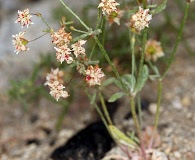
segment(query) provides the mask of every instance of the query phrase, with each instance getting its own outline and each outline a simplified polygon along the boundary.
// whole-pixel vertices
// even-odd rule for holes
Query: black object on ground
[[[65,145],[58,148],[52,153],[51,158],[54,160],[100,160],[105,154],[105,153],[109,151],[114,144],[114,142],[108,132],[102,121],[98,121],[98,122],[93,123],[88,126],[84,129],[79,132],[74,136],[70,139],[68,141]]]

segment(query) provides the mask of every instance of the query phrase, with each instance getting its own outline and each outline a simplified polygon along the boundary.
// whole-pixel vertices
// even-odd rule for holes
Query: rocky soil
[[[21,2],[11,1],[8,5],[8,1],[0,1],[1,5],[0,16],[0,75],[1,76],[0,85],[0,160],[49,160],[53,150],[62,145],[73,135],[88,124],[94,121],[93,116],[93,110],[84,94],[80,94],[70,108],[67,115],[64,119],[62,129],[58,132],[55,131],[55,127],[56,119],[62,111],[61,107],[42,98],[36,105],[29,105],[29,112],[25,112],[18,102],[14,102],[10,103],[7,93],[9,86],[9,80],[17,79],[22,75],[28,75],[32,68],[31,64],[37,61],[40,53],[46,53],[53,49],[48,47],[50,43],[46,36],[44,42],[40,47],[39,41],[28,53],[15,56],[11,43],[11,36],[19,31],[21,28],[15,28],[15,14],[17,10],[30,5],[34,11],[41,11],[46,18],[55,26],[57,25],[50,19],[52,7],[56,7],[59,3],[55,1],[42,1],[35,3],[26,1],[21,8]],[[195,59],[194,54],[195,48],[195,34],[191,32],[195,26],[195,22],[188,22],[185,32],[186,41],[190,46],[193,51],[194,55],[189,54],[182,43],[177,52],[175,61],[172,66],[166,78],[163,83],[163,92],[162,107],[160,119],[159,131],[162,141],[159,150],[164,152],[170,160],[195,160],[195,80]],[[142,97],[150,102],[148,111],[143,113],[144,126],[151,125],[154,118],[155,101],[156,97],[156,83],[149,82],[144,89]],[[120,107],[114,119],[119,126],[126,128],[132,124],[132,119],[126,120],[117,117],[123,117],[126,113],[127,105],[125,102],[120,104]],[[31,34],[36,36],[36,28],[32,28]],[[37,19],[36,24],[40,23]]]

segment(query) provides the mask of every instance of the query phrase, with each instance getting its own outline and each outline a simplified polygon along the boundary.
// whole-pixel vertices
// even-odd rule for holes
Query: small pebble
[[[172,147],[171,146],[167,146],[164,152],[165,152],[166,155],[169,155],[172,149]]]
[[[174,156],[177,158],[181,158],[181,153],[177,151],[175,153],[174,151]]]
[[[186,97],[183,97],[182,101],[182,105],[185,107],[190,107],[191,103],[190,97],[188,96],[184,96]]]
[[[151,103],[149,106],[149,112],[154,115],[156,112],[157,108],[157,104],[155,103]]]
[[[157,106],[157,104],[155,103],[150,103],[149,106],[149,112],[154,115],[156,114]],[[162,112],[162,107],[160,107],[160,112]]]
[[[182,109],[182,105],[180,100],[179,97],[177,97],[173,100],[172,104],[175,109],[180,110]]]
[[[193,113],[190,112],[186,114],[186,118],[188,119],[192,119],[193,117]]]

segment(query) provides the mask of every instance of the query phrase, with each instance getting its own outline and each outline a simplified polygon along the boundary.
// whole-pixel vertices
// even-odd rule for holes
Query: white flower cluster
[[[63,83],[63,79],[62,78],[64,75],[64,73],[57,68],[58,69],[53,70],[52,68],[51,71],[48,75],[47,73],[45,85],[48,85],[50,89],[50,92],[51,96],[52,96],[58,101],[60,97],[65,98],[67,98],[69,96],[68,92],[64,90],[65,88],[62,83]]]

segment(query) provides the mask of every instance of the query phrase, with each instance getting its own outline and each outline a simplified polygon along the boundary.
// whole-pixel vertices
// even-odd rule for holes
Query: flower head
[[[49,74],[48,73],[46,77],[46,81],[45,85],[49,85],[47,84],[52,83],[55,81],[58,81],[59,83],[63,83],[63,79],[64,73],[63,71],[59,70],[59,68],[54,69],[56,70],[52,69],[51,68],[51,72]]]
[[[13,52],[16,52],[17,55],[20,51],[21,52],[29,50],[29,49],[26,45],[28,44],[28,40],[27,40],[24,38],[25,32],[18,32],[20,33],[12,36],[14,39],[12,41],[13,46],[15,47],[15,51]]]
[[[86,48],[82,47],[86,42],[85,40],[79,40],[79,41],[71,45],[72,51],[73,51],[75,56],[78,57],[78,55],[82,54],[85,55],[85,49]]]
[[[85,78],[86,82],[90,85],[88,86],[96,85],[100,85],[101,83],[101,81],[105,75],[104,74],[101,70],[97,64],[96,66],[92,67],[94,66],[89,66],[85,71],[86,76]]]
[[[119,25],[120,25],[120,20],[123,16],[124,15],[124,11],[119,9],[117,9],[117,12],[111,12],[111,13],[108,17],[108,21],[111,26],[114,22],[115,23]]]
[[[139,5],[139,9],[138,12],[137,12],[134,14],[132,16],[129,23],[127,24],[130,28],[134,29],[138,32],[139,32],[145,28],[145,27],[149,27],[150,20],[152,19],[152,15],[149,14],[149,9],[145,9],[145,10],[141,7]]]
[[[32,17],[33,16],[29,14],[29,9],[25,9],[24,11],[19,11],[18,9],[18,16],[16,21],[14,22],[17,23],[17,22],[19,23],[22,25],[22,29],[24,26],[27,26],[27,29],[29,25],[30,27],[30,24],[34,24],[31,19]]]
[[[102,11],[105,16],[105,14],[110,15],[111,13],[112,12],[116,12],[117,14],[117,6],[121,4],[118,3],[114,0],[101,0],[101,1],[98,6],[98,8],[102,8]]]
[[[65,98],[67,98],[69,96],[68,92],[64,90],[65,86],[62,85],[63,81],[62,76],[63,78],[64,73],[57,68],[58,69],[53,70],[52,68],[51,71],[48,75],[47,73],[45,85],[48,85],[50,89],[50,92],[51,96],[52,96],[58,101],[60,97]]]
[[[145,60],[150,60],[155,61],[159,58],[165,55],[164,54],[164,53],[161,46],[160,42],[159,42],[155,40],[149,40],[146,42],[145,53]]]
[[[63,27],[61,28],[57,31],[52,33],[51,35],[52,39],[52,43],[56,45],[56,46],[60,46],[69,44],[72,38],[70,34],[72,33],[67,33],[65,32],[65,28]]]
[[[64,86],[57,81],[53,81],[55,82],[48,84],[50,89],[50,95],[52,96],[58,101],[60,97],[65,98],[67,98],[69,96],[68,92],[64,90],[65,86]]]
[[[61,62],[62,63],[64,61],[68,62],[67,63],[67,64],[71,64],[73,62],[73,58],[71,56],[71,52],[70,47],[69,49],[67,45],[64,45],[59,47],[54,47],[56,51],[56,57],[57,61]]]

